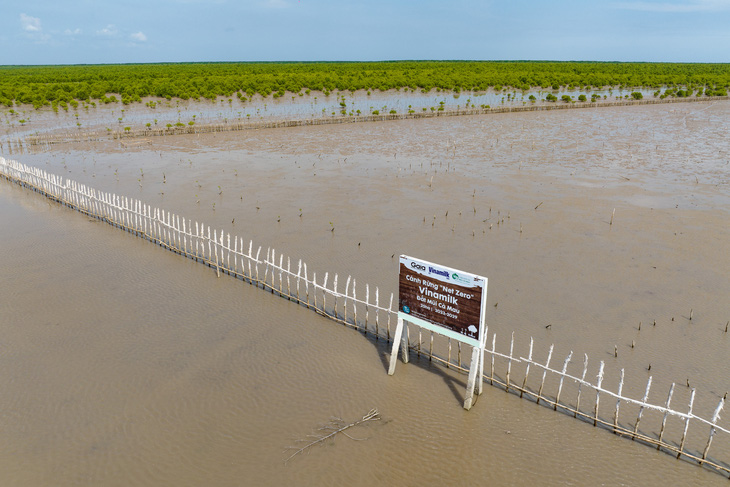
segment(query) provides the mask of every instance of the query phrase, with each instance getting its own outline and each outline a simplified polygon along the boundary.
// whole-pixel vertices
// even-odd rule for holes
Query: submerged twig
[[[318,429],[332,432],[323,436],[319,435],[306,435],[316,439],[299,448],[283,462],[286,463],[292,458],[314,446],[334,437],[339,433],[355,441],[362,441],[367,438],[355,438],[344,432],[348,429],[370,421],[376,421],[381,419],[377,408],[373,408],[359,420],[348,424],[339,418],[332,418],[328,424]],[[294,449],[297,447],[289,447],[284,451]]]

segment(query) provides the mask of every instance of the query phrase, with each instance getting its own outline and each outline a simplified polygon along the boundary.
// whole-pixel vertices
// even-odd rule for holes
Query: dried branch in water
[[[324,433],[307,436],[316,438],[300,448],[291,447],[286,448],[285,451],[295,449],[297,450],[283,462],[286,463],[295,456],[307,450],[316,445],[320,444],[329,439],[334,437],[340,433],[354,441],[362,441],[367,438],[355,438],[344,432],[348,429],[371,421],[377,421],[381,419],[377,408],[373,408],[365,415],[361,419],[351,423],[347,423],[339,418],[332,418],[329,423],[318,429]],[[327,430],[330,433],[324,434]]]

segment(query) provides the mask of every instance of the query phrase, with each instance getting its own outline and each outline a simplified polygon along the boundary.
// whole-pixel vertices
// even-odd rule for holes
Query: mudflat
[[[594,377],[600,361],[606,361],[606,385],[614,389],[624,368],[624,393],[641,398],[649,375],[654,379],[649,401],[662,404],[672,383],[678,384],[672,404],[684,409],[689,397],[688,383],[698,391],[694,410],[708,418],[730,385],[726,325],[730,317],[730,102],[712,102],[456,117],[143,138],[58,145],[42,151],[2,154],[106,191],[134,197],[306,261],[311,270],[349,275],[387,295],[397,291],[398,254],[406,254],[489,277],[487,324],[502,345],[515,333],[515,356],[526,356],[531,336],[542,361],[551,343],[560,362],[571,350],[576,358],[569,367],[579,375],[585,353]],[[9,483],[105,485],[174,483],[352,485],[475,482],[509,486],[516,483],[661,485],[669,482],[708,485],[725,481],[721,476],[488,386],[468,414],[460,408],[465,376],[418,359],[400,368],[393,378],[384,373],[389,347],[266,293],[214,272],[3,182],[0,186],[1,243],[3,352],[0,356],[0,469]],[[285,450],[335,416],[354,421],[376,406],[384,419],[352,434],[362,442],[341,437],[285,464]],[[719,459],[730,458],[729,439],[717,436],[710,453]],[[636,411],[625,407],[626,423]]]

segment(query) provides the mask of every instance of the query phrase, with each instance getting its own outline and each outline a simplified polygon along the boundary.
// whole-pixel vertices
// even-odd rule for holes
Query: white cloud
[[[22,26],[25,31],[30,32],[39,32],[42,30],[40,18],[29,16],[24,13],[20,13],[20,21]]]
[[[147,37],[143,32],[139,31],[140,32],[132,33],[130,36],[131,39],[140,42],[145,42],[147,41]]]
[[[657,2],[648,1],[626,2],[615,3],[614,6],[620,9],[651,12],[680,13],[711,12],[725,11],[730,10],[730,0],[681,0],[683,1],[669,2],[665,1]]]
[[[82,32],[80,28],[77,28],[73,30],[69,29],[66,29],[64,32],[65,35],[72,36],[78,35]]]
[[[113,24],[108,24],[107,26],[102,29],[96,31],[97,36],[98,35],[110,37],[116,36],[118,32],[115,25]]]

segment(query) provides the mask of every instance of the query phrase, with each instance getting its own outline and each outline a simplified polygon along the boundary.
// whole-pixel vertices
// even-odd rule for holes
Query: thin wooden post
[[[509,391],[510,379],[510,375],[513,355],[514,341],[514,332],[513,330],[511,337],[510,351],[506,376],[505,385],[505,391],[507,392]]]
[[[688,430],[689,422],[692,416],[693,406],[695,395],[696,390],[692,387],[689,403],[687,416],[685,419],[685,424],[678,451],[677,458],[679,459],[683,451],[683,448]]]
[[[638,432],[639,425],[643,412],[644,408],[644,404],[642,404],[639,409],[639,410],[632,438],[634,440]],[[650,376],[648,380],[647,385],[643,399],[641,403],[646,403],[652,381],[652,376]]]
[[[451,338],[449,338],[448,341],[448,351],[446,367],[449,368],[451,363],[451,359],[452,345]]]
[[[238,237],[234,237],[234,247],[233,251],[234,255],[234,274],[238,274]],[[184,218],[183,220],[183,228],[184,226]],[[229,236],[230,238],[230,233]]]
[[[210,231],[210,227],[208,226],[207,238],[208,246],[208,259],[207,257],[208,262],[210,262],[212,253],[211,244],[211,238]]]
[[[291,271],[291,263],[290,258],[291,257],[287,256],[287,271],[286,269],[287,277],[287,295],[288,299],[291,299],[291,285],[290,281]]]
[[[375,292],[375,336],[376,340],[379,340],[379,290],[377,286],[376,285]]]
[[[365,310],[365,327],[366,333],[368,329],[369,311],[369,285],[370,284],[366,283],[366,289]],[[420,339],[419,341],[419,355],[420,353]],[[420,332],[420,327],[419,329],[419,334]]]
[[[326,272],[325,277],[323,283],[323,304],[322,309],[325,314],[327,313],[326,308],[326,296],[327,290],[328,272]]]
[[[545,368],[544,369],[540,387],[538,392],[537,399],[537,403],[538,405],[542,396],[542,392],[547,372],[553,351],[554,347],[554,344],[551,344],[546,362]]]
[[[214,239],[215,243],[214,247],[215,253],[215,263],[216,267],[217,277],[220,278],[220,269],[218,251],[218,245],[216,233],[216,230],[214,230]]]
[[[268,247],[267,250],[266,265],[264,279],[264,288],[266,287],[268,272],[271,265],[275,265],[275,249]],[[274,270],[272,269],[271,283],[270,287],[272,295],[274,292],[274,287],[275,283]]]
[[[313,274],[313,278],[312,282],[313,284],[314,304],[314,308],[316,312],[318,310],[317,303],[317,289],[316,282],[317,284],[316,276],[316,272],[314,272]]]
[[[600,390],[603,378],[604,368],[604,362],[601,360],[600,364],[598,377],[596,389],[596,399],[594,411],[594,426],[598,425],[597,424],[599,406],[600,396]]]
[[[584,365],[581,380],[578,385],[577,397],[576,404],[576,408],[574,413],[574,417],[577,417],[577,414],[580,409],[581,390],[587,371],[588,363],[588,359],[587,354],[584,354]]]
[[[344,302],[343,306],[344,310],[344,318],[345,324],[347,321],[347,303],[349,288],[351,277],[349,274],[348,277],[346,281],[346,284],[344,296]]]
[[[338,274],[336,273],[334,278],[333,287],[333,300],[334,298],[333,313],[334,319],[337,320],[338,318],[337,302],[338,292],[337,290],[338,286]]]
[[[572,350],[566,358],[563,365],[561,376],[554,406],[554,410],[556,410],[559,403],[562,389],[567,368],[568,365],[572,357]]]
[[[353,279],[352,295],[353,301],[353,321],[355,325],[356,329],[358,327],[357,322],[357,309],[356,286],[356,279]],[[408,329],[407,324],[406,322],[405,328],[406,328],[405,332],[405,336],[408,337]],[[367,334],[367,329],[365,331]]]
[[[391,314],[393,313],[392,308],[394,295],[392,292],[390,296],[390,301],[388,309],[389,310],[388,314],[387,329],[387,339],[390,340],[390,326]]]
[[[248,273],[249,283],[251,283],[253,279],[254,276],[252,272],[251,265],[251,261],[253,257],[252,250],[252,240],[250,240],[249,245],[248,253],[246,256],[247,261],[248,265]]]
[[[305,286],[306,302],[306,306],[309,310],[310,307],[309,300],[309,283],[307,275],[307,264],[305,263],[303,264],[304,268],[304,278]]]
[[[227,250],[226,263],[228,274],[229,275],[231,274],[230,259],[230,233],[227,233]],[[236,240],[234,237],[234,245]],[[235,256],[234,258],[234,265],[235,263]]]
[[[615,409],[613,428],[615,434],[616,430],[617,432],[620,403],[622,398],[622,390],[624,382],[624,369],[622,368],[620,372],[620,379],[617,392],[617,397]]]
[[[298,263],[297,280],[296,284],[297,302],[301,304],[300,293],[300,282],[301,280],[302,262],[300,258]]]
[[[255,260],[255,271],[256,285],[258,288],[259,282],[260,284],[259,275],[259,259],[262,247],[260,246],[259,245],[257,252]]]
[[[196,220],[195,225],[195,261],[197,262],[199,261],[200,251],[200,233],[199,224]]]
[[[267,254],[266,259],[264,263],[266,264],[265,268],[265,272],[263,280],[262,287],[264,290],[266,287],[266,285],[269,267],[270,257],[272,250],[269,246],[267,249]]]
[[[530,340],[530,344],[525,374],[522,386],[520,393],[520,397],[521,399],[526,388],[526,383],[528,378],[530,367],[532,361],[533,345],[533,339],[531,336]]]
[[[492,346],[491,362],[490,377],[490,385],[493,385],[494,381],[494,367],[495,357],[494,353],[496,349],[496,331],[493,335]]]
[[[716,431],[715,425],[719,419],[719,415],[724,405],[725,397],[721,398],[715,411],[712,418],[712,425],[709,436],[708,441],[702,455],[702,461],[700,461],[700,466],[706,460],[709,450],[711,444]]]
[[[662,422],[658,439],[657,449],[660,449],[661,445],[667,418],[668,416],[670,405],[671,400],[675,385],[675,383],[672,383],[669,392],[665,406],[665,411]]]

